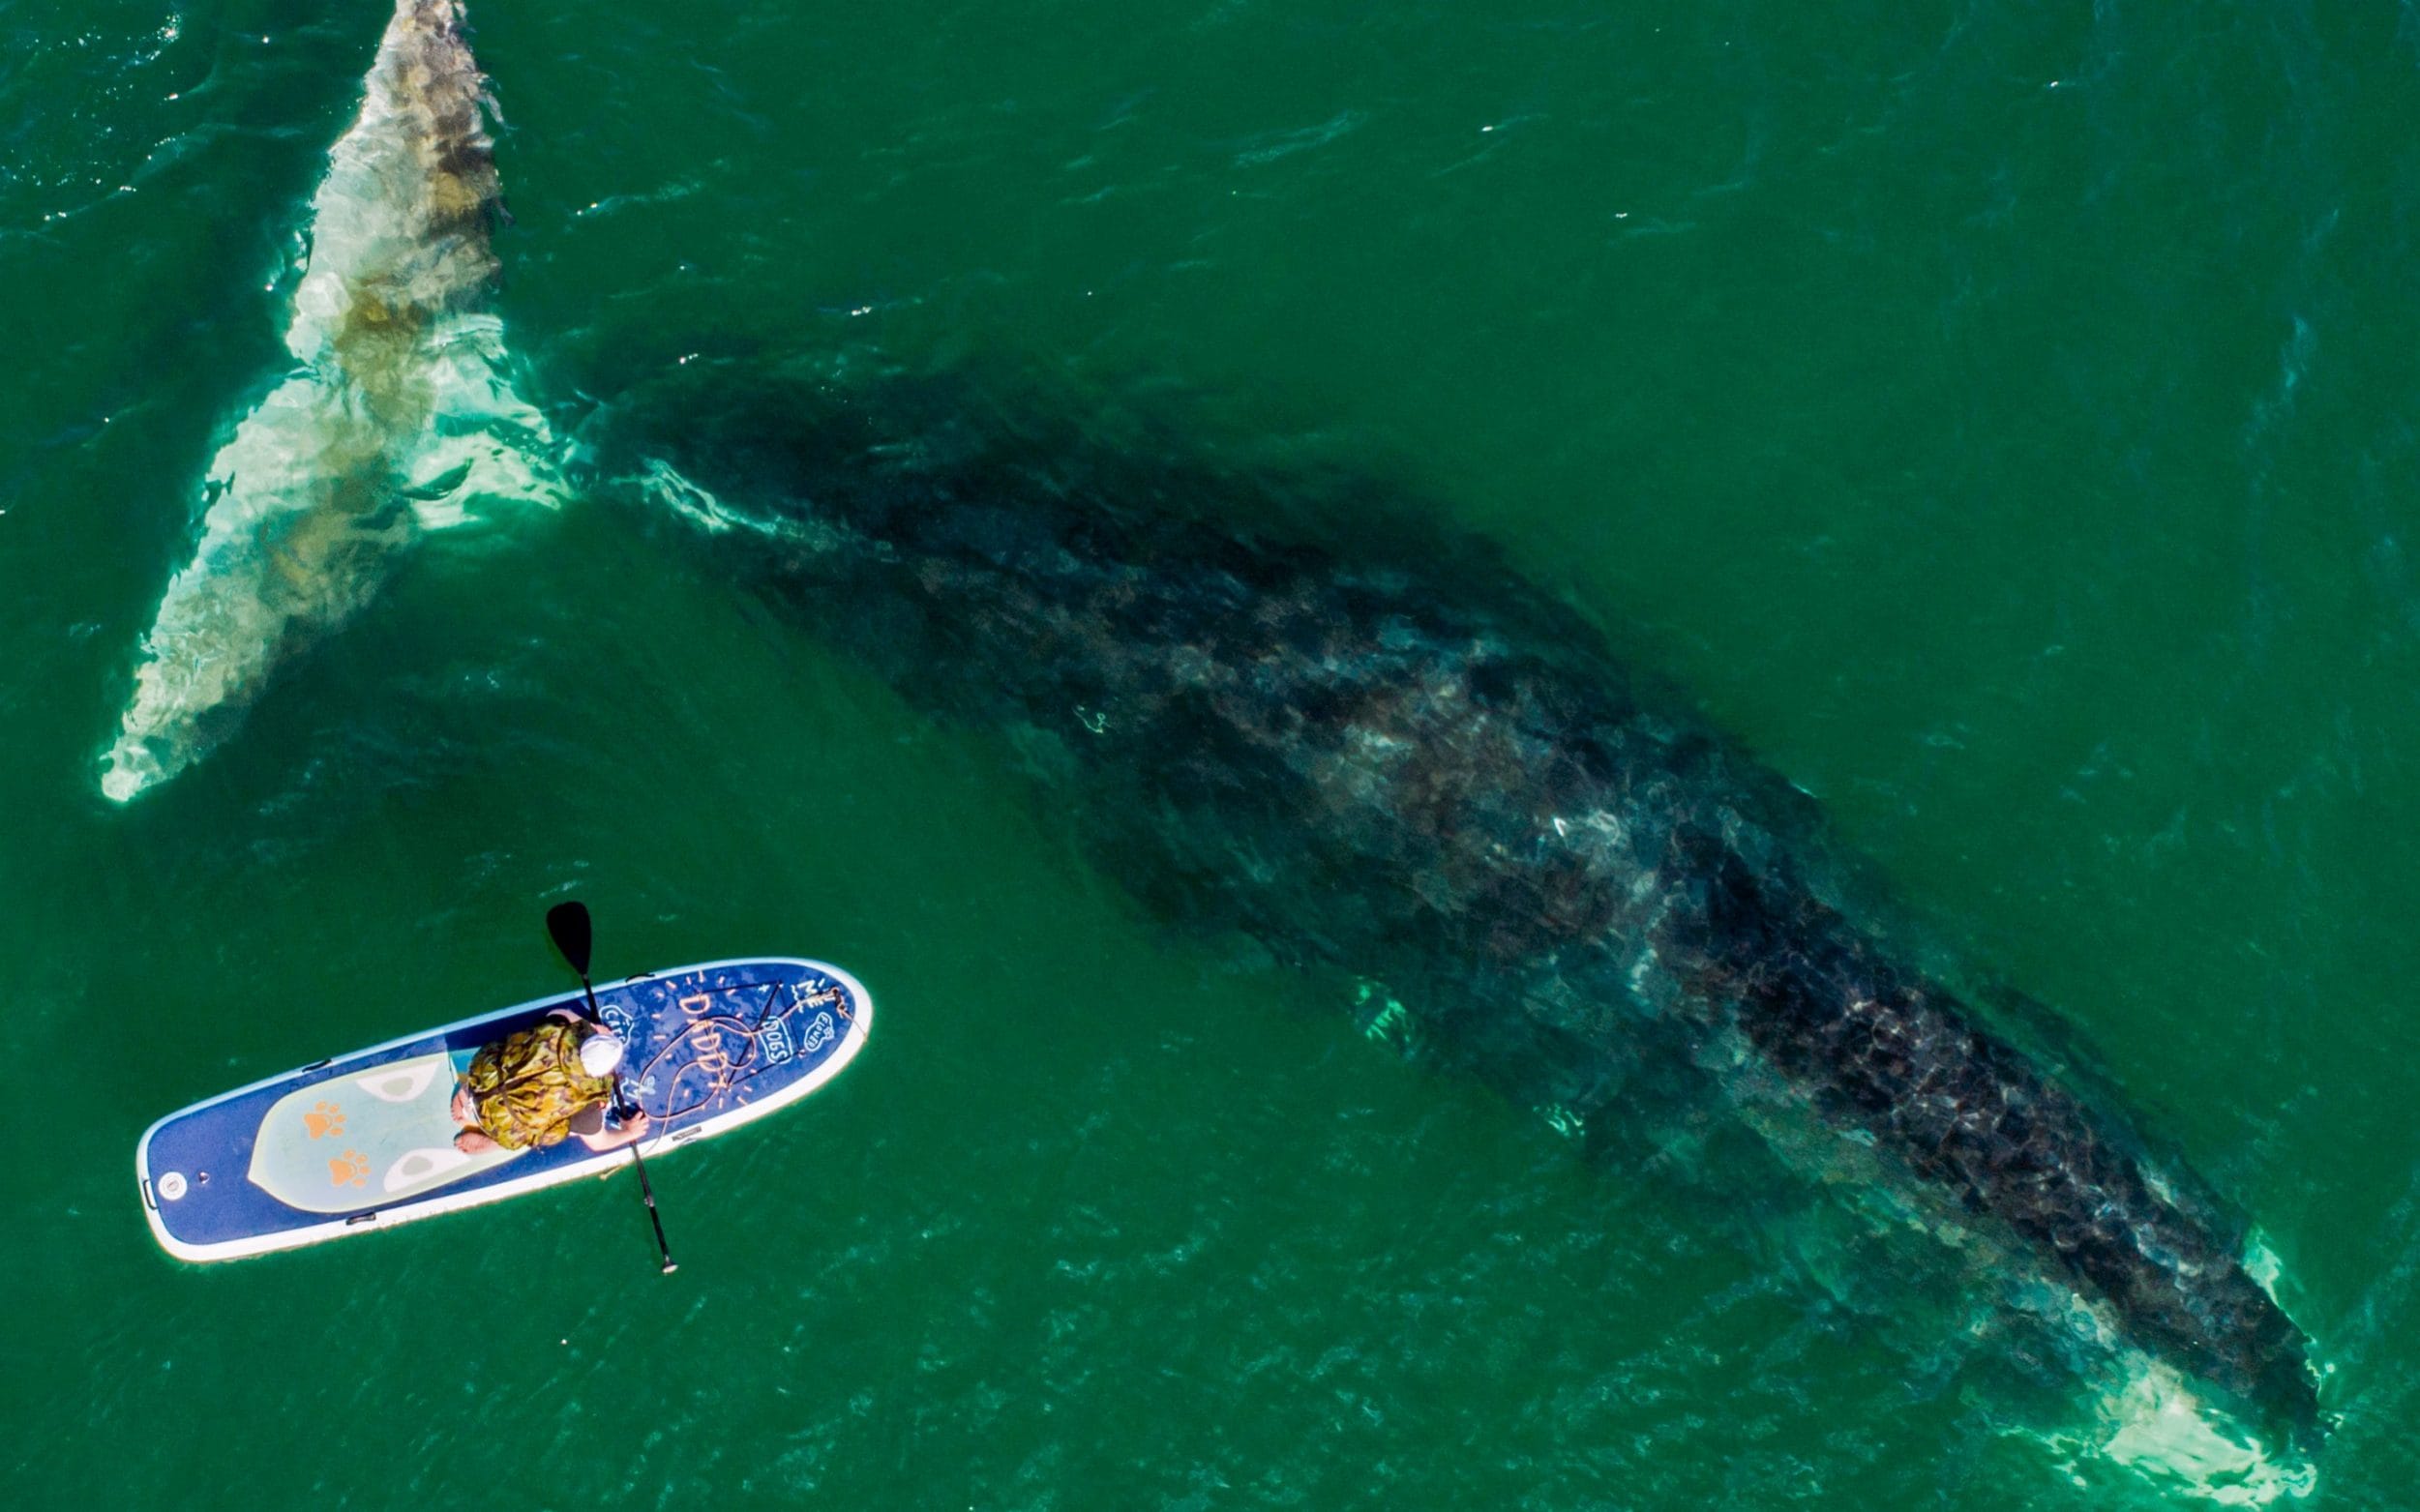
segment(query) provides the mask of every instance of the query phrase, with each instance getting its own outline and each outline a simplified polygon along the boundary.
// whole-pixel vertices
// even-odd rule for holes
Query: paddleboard
[[[627,1149],[594,1151],[574,1136],[552,1147],[466,1154],[455,1148],[449,1107],[457,1082],[476,1052],[558,1009],[585,1010],[585,999],[579,992],[541,998],[324,1060],[223,1094],[161,1118],[141,1137],[136,1161],[140,1195],[151,1230],[169,1254],[194,1262],[227,1260],[317,1243],[503,1199],[630,1163]],[[805,1096],[836,1076],[862,1048],[870,1028],[873,1003],[861,985],[836,966],[801,959],[766,958],[708,963],[637,976],[595,990],[603,1019],[625,1042],[624,1093],[654,1120],[639,1148],[648,1157],[737,1128]]]

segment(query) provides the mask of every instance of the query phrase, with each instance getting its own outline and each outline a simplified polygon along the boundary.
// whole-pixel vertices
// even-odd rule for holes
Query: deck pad
[[[466,1154],[454,1147],[450,1100],[477,1050],[558,1010],[585,1007],[575,993],[539,999],[302,1068],[214,1098],[162,1119],[146,1132],[137,1152],[138,1183],[154,1233],[173,1255],[194,1260],[227,1259],[312,1243],[536,1189],[629,1159],[621,1150],[594,1151],[575,1136],[548,1148]],[[860,984],[837,967],[799,959],[770,958],[710,963],[639,976],[596,991],[601,1017],[625,1042],[624,1093],[655,1120],[641,1148],[648,1155],[735,1127],[808,1093],[852,1059],[870,1029],[871,1002]]]
[[[516,1152],[497,1150],[479,1155],[464,1154],[451,1143],[458,1127],[448,1115],[452,1093],[469,1056],[438,1051],[363,1074],[345,1074],[295,1089],[271,1104],[256,1134],[248,1178],[278,1201],[306,1213],[352,1213],[376,1201],[408,1198],[504,1163]]]

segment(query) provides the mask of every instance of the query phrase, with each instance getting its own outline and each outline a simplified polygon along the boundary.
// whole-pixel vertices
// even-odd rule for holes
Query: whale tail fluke
[[[239,422],[205,475],[206,507],[192,560],[170,580],[147,635],[117,737],[102,760],[101,791],[119,803],[175,776],[215,748],[284,660],[359,612],[391,577],[401,553],[424,533],[566,498],[547,419],[517,391],[499,319],[483,308],[498,268],[488,235],[498,210],[487,83],[462,36],[460,0],[400,0],[370,72],[358,119],[336,144],[312,206],[309,263],[295,291],[285,343],[299,367]]]

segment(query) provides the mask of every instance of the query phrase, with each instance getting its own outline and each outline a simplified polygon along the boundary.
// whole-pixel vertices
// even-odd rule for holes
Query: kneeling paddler
[[[461,1128],[453,1142],[463,1152],[476,1154],[499,1147],[510,1150],[551,1146],[575,1134],[594,1151],[627,1144],[644,1134],[650,1121],[644,1112],[636,1110],[609,1130],[606,1115],[613,1100],[613,1075],[623,1055],[623,1042],[610,1031],[567,1009],[556,1009],[539,1023],[478,1050],[456,1090],[450,1112]]]

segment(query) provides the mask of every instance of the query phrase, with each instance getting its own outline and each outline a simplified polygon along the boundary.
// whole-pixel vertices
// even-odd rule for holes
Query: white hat
[[[601,1078],[608,1076],[619,1065],[624,1052],[624,1041],[610,1032],[600,1030],[583,1041],[579,1050],[579,1057],[583,1070],[592,1077]]]

